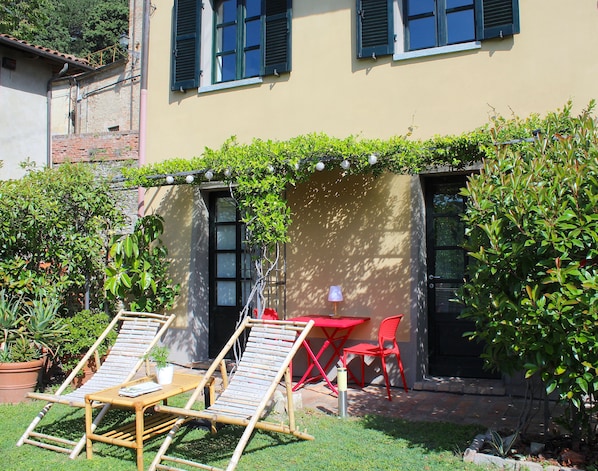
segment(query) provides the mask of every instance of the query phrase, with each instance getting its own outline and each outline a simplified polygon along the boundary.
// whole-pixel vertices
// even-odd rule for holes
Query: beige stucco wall
[[[595,0],[581,0],[564,8],[560,0],[526,0],[520,2],[521,33],[513,37],[482,42],[481,49],[396,62],[391,57],[357,60],[355,49],[355,0],[294,1],[292,31],[292,73],[266,78],[262,84],[207,93],[170,92],[171,17],[173,0],[160,3],[151,18],[148,103],[147,163],[178,157],[200,156],[205,146],[217,148],[233,134],[242,143],[257,138],[281,140],[306,133],[323,132],[336,137],[355,135],[370,138],[385,138],[412,132],[415,139],[441,134],[461,133],[485,124],[494,113],[523,116],[555,110],[571,99],[579,110],[597,95],[598,58],[597,11]],[[292,240],[288,247],[287,314],[327,313],[326,288],[332,284],[342,284],[346,301],[339,307],[344,315],[372,315],[372,322],[355,333],[356,338],[372,339],[381,318],[401,311],[407,315],[400,336],[410,384],[420,373],[421,355],[425,355],[424,313],[425,269],[421,263],[425,252],[421,187],[416,177],[386,175],[377,181],[362,177],[341,178],[339,173],[317,174],[312,181],[288,192],[293,215]],[[201,199],[178,196],[172,200],[148,199],[147,208],[166,215],[168,242],[194,245],[207,229],[188,215]],[[199,306],[193,292],[188,298],[181,297],[177,313],[205,320],[207,306]],[[198,275],[187,252],[176,253],[177,273],[190,279]]]
[[[560,0],[526,0],[520,2],[521,33],[512,37],[483,42],[480,50],[395,62],[389,57],[357,60],[355,50],[355,0],[294,1],[292,32],[292,73],[267,79],[260,85],[204,94],[170,92],[170,37],[172,1],[160,3],[151,18],[148,151],[148,162],[177,156],[184,157],[201,154],[204,146],[219,147],[228,136],[235,135],[243,142],[255,137],[284,139],[301,134],[320,131],[340,137],[353,134],[368,137],[386,137],[406,133],[413,126],[415,138],[466,131],[484,124],[493,113],[525,115],[553,110],[572,98],[580,108],[596,95],[595,78],[598,72],[596,24],[598,20],[598,11],[594,0],[580,0],[564,8]]]

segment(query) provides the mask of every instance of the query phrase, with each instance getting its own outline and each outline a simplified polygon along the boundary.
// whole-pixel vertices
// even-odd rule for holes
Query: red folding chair
[[[276,310],[272,308],[265,308],[261,318],[264,320],[277,320],[279,319],[278,314]],[[253,316],[256,320],[258,317],[258,312],[257,308],[253,310]]]
[[[349,347],[344,348],[343,353],[343,363],[346,368],[347,364],[347,356],[352,354],[361,356],[361,387],[364,388],[364,382],[365,356],[379,357],[381,360],[383,373],[387,388],[388,400],[392,400],[391,396],[389,379],[386,364],[386,357],[394,354],[396,356],[405,391],[408,392],[403,366],[398,345],[396,339],[396,331],[404,315],[398,315],[385,318],[380,324],[378,336],[378,344],[362,343]]]

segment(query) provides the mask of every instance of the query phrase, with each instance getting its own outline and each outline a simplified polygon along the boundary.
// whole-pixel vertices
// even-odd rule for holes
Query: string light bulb
[[[194,179],[194,176],[192,175],[187,175],[185,178],[186,183],[190,184],[193,183]]]
[[[169,175],[167,176],[166,177],[166,183],[170,185],[174,183],[174,177],[170,175]]]
[[[345,170],[349,169],[350,165],[350,162],[346,159],[345,159],[341,162],[340,166]]]
[[[209,181],[211,181],[214,176],[212,170],[207,170],[205,173],[205,178]]]
[[[373,165],[377,163],[378,158],[376,154],[371,154],[368,158],[368,163],[371,165]]]
[[[326,165],[322,162],[320,161],[315,165],[316,170],[320,171],[324,170],[325,166]]]

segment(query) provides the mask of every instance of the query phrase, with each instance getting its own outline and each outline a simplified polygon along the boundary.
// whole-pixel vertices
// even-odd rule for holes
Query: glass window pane
[[[436,46],[436,32],[435,17],[426,17],[424,18],[409,21],[408,29],[409,39],[409,49],[412,50],[434,47]]]
[[[448,249],[444,250],[437,250],[436,255],[434,275],[449,279],[462,279],[465,265],[464,256],[464,251],[461,249]]]
[[[258,76],[260,72],[260,63],[261,55],[259,49],[256,49],[245,52],[245,72],[244,77],[251,77]]]
[[[446,0],[446,10],[458,7],[468,6],[472,6],[472,8],[474,4],[474,0]]]
[[[435,244],[438,246],[459,246],[463,243],[465,231],[465,224],[458,218],[453,217],[449,218],[435,218]]]
[[[217,233],[216,236],[217,240],[216,246],[217,250],[234,250],[236,247],[236,233],[234,225],[228,225],[224,226],[218,226],[216,229]]]
[[[259,20],[256,20],[246,22],[246,32],[245,45],[246,47],[259,46],[261,42],[261,23]]]
[[[217,14],[218,22],[221,23],[236,21],[237,17],[237,0],[222,0],[218,6],[216,10]]]
[[[224,306],[236,306],[236,283],[232,281],[228,282],[219,281],[216,288],[217,292],[217,305]]]
[[[236,255],[233,253],[217,253],[217,278],[236,278]]]
[[[233,198],[218,198],[216,202],[216,209],[215,222],[236,222],[236,207]]]
[[[245,279],[247,279],[251,278],[252,261],[251,256],[249,253],[243,253],[242,256],[241,261],[242,265],[241,272],[241,277]]]
[[[235,51],[237,45],[236,42],[236,25],[230,25],[232,26],[219,27],[217,30],[216,47],[217,52],[222,52]]]
[[[248,299],[251,292],[251,282],[247,281],[246,281],[242,283],[242,304],[246,304]]]
[[[444,283],[435,283],[435,309],[437,314],[450,313],[460,313],[463,308],[463,306],[457,302],[453,301],[456,297],[456,291],[460,286],[460,284]]]
[[[408,0],[407,5],[408,11],[408,15],[410,16],[428,13],[434,12],[435,8],[434,0]]]
[[[434,208],[435,214],[444,215],[450,215],[448,214],[457,215],[463,213],[463,200],[461,196],[455,195],[440,194],[434,196]]]
[[[261,0],[246,0],[245,5],[246,3],[246,18],[248,18],[261,15]]]
[[[447,43],[452,44],[475,40],[475,31],[474,14],[473,9],[447,14]]]

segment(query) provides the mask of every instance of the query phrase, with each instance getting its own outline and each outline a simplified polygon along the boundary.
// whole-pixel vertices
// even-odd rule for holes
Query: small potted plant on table
[[[174,365],[169,362],[168,359],[170,352],[168,346],[155,346],[149,354],[149,358],[155,363],[156,373],[157,379],[159,384],[164,385],[172,383],[174,371]]]

